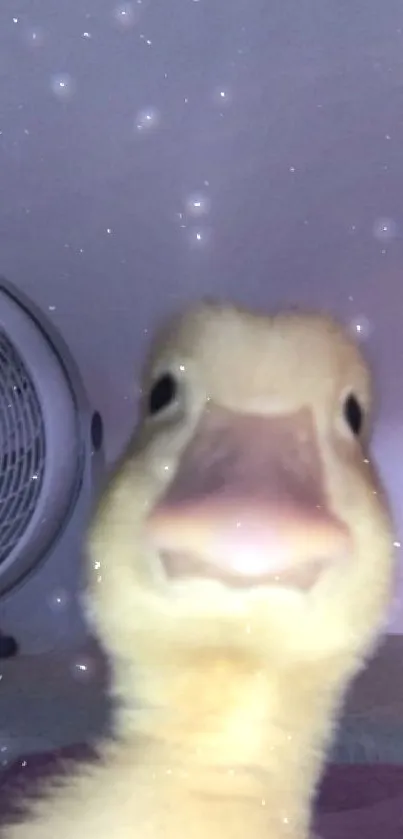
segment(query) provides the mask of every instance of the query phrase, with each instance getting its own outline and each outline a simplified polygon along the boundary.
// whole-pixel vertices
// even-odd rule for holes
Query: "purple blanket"
[[[333,765],[329,767],[322,784],[317,801],[315,831],[323,839],[400,839],[403,835],[403,766],[375,765]],[[0,824],[4,824],[8,817],[15,809],[15,802],[21,791],[35,793],[43,778],[61,771],[60,760],[67,758],[78,760],[93,756],[91,749],[85,746],[74,746],[52,753],[32,756],[13,765],[0,774]]]

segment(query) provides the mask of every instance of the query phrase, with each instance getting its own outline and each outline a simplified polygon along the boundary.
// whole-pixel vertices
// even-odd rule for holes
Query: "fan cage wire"
[[[46,440],[42,412],[35,386],[23,361],[9,337],[1,330],[0,335],[0,431],[1,461],[0,484],[0,564],[6,560],[10,553],[18,543],[34,512],[42,488],[45,468]]]

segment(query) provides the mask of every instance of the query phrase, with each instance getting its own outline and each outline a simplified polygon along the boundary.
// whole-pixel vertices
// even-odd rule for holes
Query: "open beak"
[[[213,405],[204,413],[194,436],[182,455],[176,475],[152,510],[147,522],[148,536],[161,558],[168,577],[180,579],[192,577],[218,579],[228,586],[243,587],[278,584],[303,590],[311,588],[325,568],[346,558],[351,551],[351,541],[348,529],[329,509],[318,442],[312,415],[307,408],[287,416],[267,416],[236,413]]]

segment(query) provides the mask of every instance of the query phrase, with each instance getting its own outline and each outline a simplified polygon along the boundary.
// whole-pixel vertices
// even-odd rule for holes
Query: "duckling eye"
[[[178,393],[178,386],[174,376],[170,373],[163,374],[156,380],[151,388],[148,399],[148,412],[151,417],[170,407],[176,400]]]
[[[351,430],[355,436],[359,436],[362,429],[364,418],[364,413],[362,407],[354,394],[350,394],[346,399],[344,403],[344,417]]]

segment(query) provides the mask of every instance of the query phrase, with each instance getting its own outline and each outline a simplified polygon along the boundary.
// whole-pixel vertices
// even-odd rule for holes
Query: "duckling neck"
[[[148,744],[143,752],[146,763],[161,767],[191,793],[207,798],[231,800],[237,805],[246,800],[258,808],[269,839],[294,838],[303,839],[308,833],[312,800],[321,771],[334,719],[340,705],[341,691],[324,684],[322,668],[303,668],[269,673],[265,668],[226,655],[210,658],[194,656],[187,666],[163,667],[163,678],[142,674],[148,708],[135,714],[134,734]],[[127,717],[122,729],[128,730]],[[267,833],[267,824],[271,824],[271,833]]]

